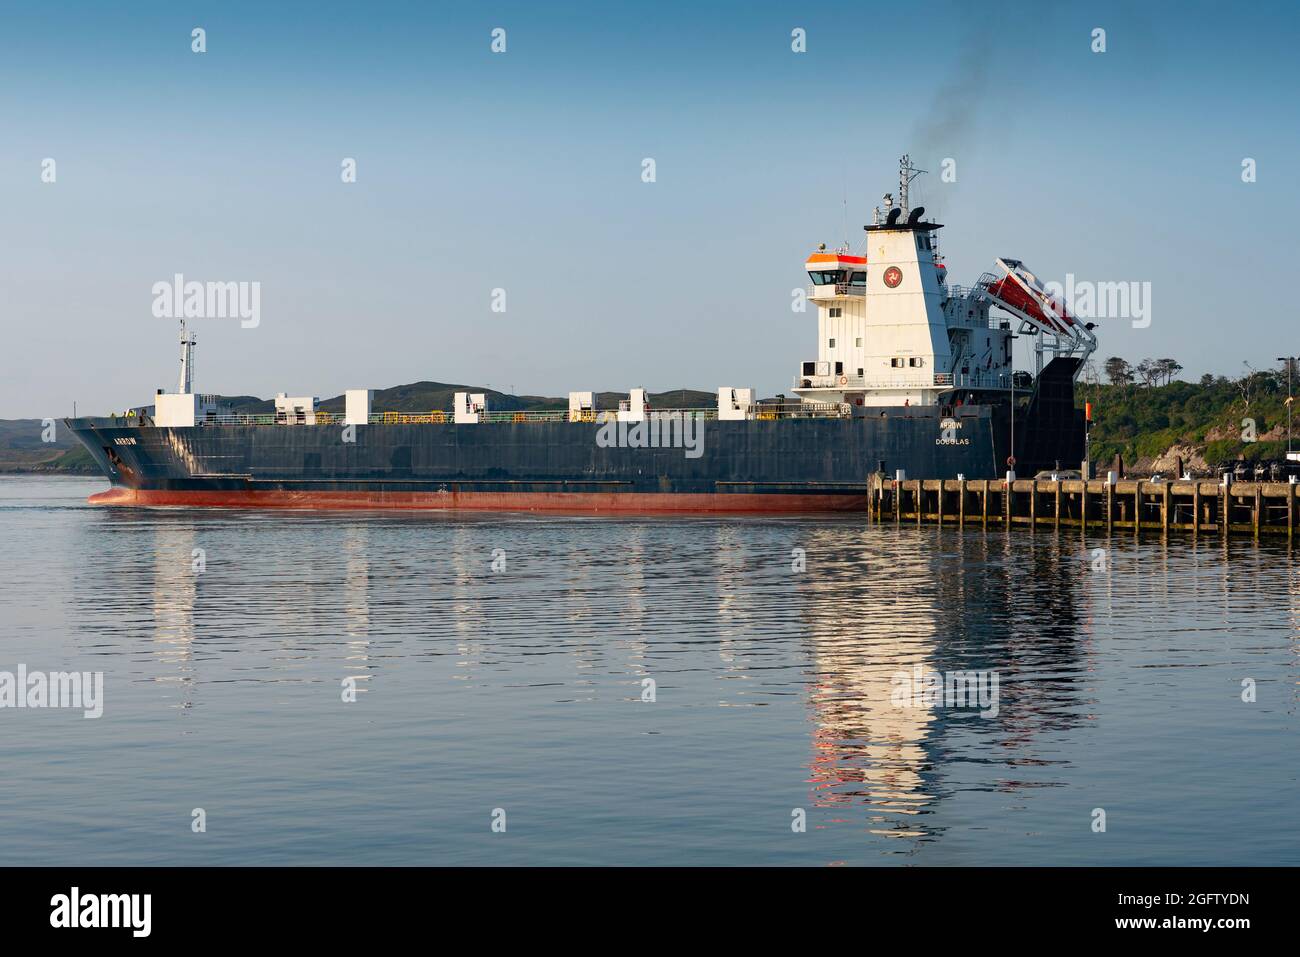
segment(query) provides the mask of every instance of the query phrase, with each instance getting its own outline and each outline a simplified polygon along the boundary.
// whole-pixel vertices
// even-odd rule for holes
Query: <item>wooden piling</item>
[[[1141,518],[1142,510],[1142,502],[1141,495],[1142,481],[1139,479],[1134,482],[1134,510],[1133,525],[1135,537],[1140,535]]]
[[[1244,482],[1226,486],[1208,481],[1187,480],[1156,483],[1134,479],[1111,483],[1100,480],[1055,480],[1049,490],[1037,479],[1004,480],[928,479],[888,480],[873,475],[868,481],[868,521],[887,521],[887,510],[892,509],[896,524],[906,518],[918,524],[964,525],[977,522],[986,529],[999,521],[1004,527],[1027,526],[1032,530],[1050,525],[1056,530],[1077,524],[1082,531],[1101,528],[1109,533],[1132,526],[1136,538],[1145,530],[1159,529],[1164,537],[1175,531],[1190,531],[1194,536],[1215,531],[1227,535],[1249,531],[1256,537],[1285,534],[1290,542],[1295,540],[1300,519],[1300,485]],[[1143,515],[1147,508],[1159,510],[1159,519]],[[936,497],[932,508],[926,496],[932,491]],[[1234,506],[1241,509],[1234,518]]]
[[[1296,537],[1296,485],[1287,485],[1287,542]]]

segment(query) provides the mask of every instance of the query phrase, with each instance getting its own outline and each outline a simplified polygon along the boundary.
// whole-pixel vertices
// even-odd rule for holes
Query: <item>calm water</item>
[[[1300,864],[1297,809],[1300,571],[1284,545],[1095,538],[869,526],[863,518],[613,519],[572,517],[100,510],[83,505],[97,480],[0,478],[0,669],[104,671],[106,705],[99,721],[60,709],[0,709],[0,864],[1246,864]],[[998,714],[981,717],[969,708],[895,706],[891,678],[924,670],[992,669],[1000,676]],[[191,809],[205,809],[207,833],[191,832]],[[494,808],[505,809],[507,832],[491,832]],[[1095,570],[1093,549],[1109,545],[1106,571]],[[1093,808],[1106,810],[1106,833],[1093,833]],[[346,678],[356,678],[356,703],[342,701]],[[806,550],[806,571],[792,571],[794,548]],[[791,831],[795,808],[806,813],[806,833]],[[1241,701],[1246,678],[1255,680],[1256,702]],[[654,679],[655,701],[642,701],[644,678]]]

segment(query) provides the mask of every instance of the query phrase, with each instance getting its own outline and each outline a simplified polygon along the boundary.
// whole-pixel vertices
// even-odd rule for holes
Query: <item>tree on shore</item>
[[[1131,384],[1134,379],[1134,372],[1132,367],[1125,359],[1113,356],[1107,359],[1104,365],[1104,371],[1108,380],[1112,385],[1123,386]]]
[[[1168,385],[1177,374],[1183,370],[1182,365],[1172,358],[1164,358],[1155,360],[1154,364],[1158,375],[1163,378],[1163,384]]]
[[[1159,373],[1155,361],[1148,358],[1143,358],[1135,367],[1137,375],[1142,381],[1145,386],[1149,388],[1158,384]]]
[[[1246,371],[1243,375],[1235,384],[1244,402],[1245,409],[1249,412],[1253,395],[1257,392],[1259,386],[1260,372],[1253,367],[1248,361],[1243,361],[1243,365]]]
[[[1171,358],[1152,359],[1144,358],[1134,367],[1129,367],[1129,371],[1134,374],[1148,388],[1169,384],[1175,375],[1183,369],[1180,363]]]

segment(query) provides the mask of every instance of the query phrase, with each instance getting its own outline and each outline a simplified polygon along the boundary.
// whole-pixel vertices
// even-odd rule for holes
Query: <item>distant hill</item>
[[[54,423],[54,441],[48,443],[43,440],[46,429],[41,419],[20,419],[16,420],[0,420],[0,472],[59,471],[96,470],[93,462],[80,444],[59,420]]]

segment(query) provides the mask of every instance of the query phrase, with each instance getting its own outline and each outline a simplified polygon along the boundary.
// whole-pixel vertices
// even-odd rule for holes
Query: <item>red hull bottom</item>
[[[837,511],[865,511],[868,501],[867,494],[698,494],[684,493],[416,492],[250,490],[246,491],[196,491],[138,490],[117,487],[88,497],[89,504],[109,506],[160,506],[216,508],[282,508],[312,510],[381,509],[425,510],[450,509],[501,511],[543,511],[589,513],[795,513]]]

